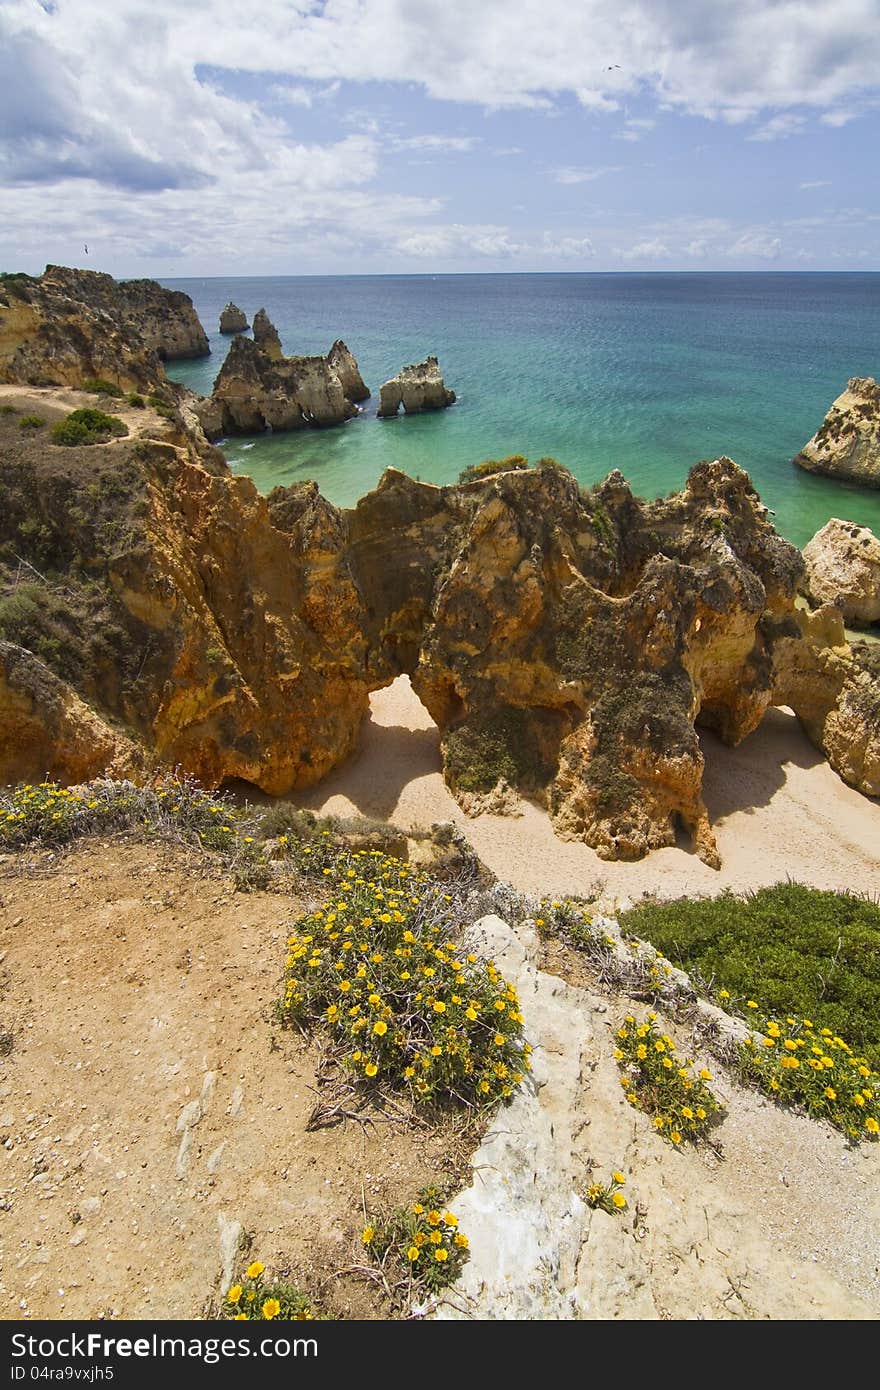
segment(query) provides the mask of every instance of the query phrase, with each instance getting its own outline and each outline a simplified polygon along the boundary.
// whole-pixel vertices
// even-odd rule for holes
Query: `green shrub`
[[[63,420],[52,426],[51,437],[56,444],[69,446],[80,445],[88,445],[107,442],[110,438],[127,436],[129,432],[127,426],[119,418],[93,408],[82,408],[72,412]]]
[[[17,407],[8,402],[0,403],[0,415],[7,416],[12,415],[17,413]]]
[[[674,1145],[705,1138],[713,1124],[723,1117],[723,1108],[708,1086],[712,1076],[706,1068],[694,1074],[690,1058],[683,1065],[676,1053],[672,1038],[656,1029],[657,1015],[650,1011],[640,1025],[630,1013],[617,1031],[614,1055],[623,1073],[621,1083],[630,1104],[650,1115],[657,1130]]]
[[[728,1008],[742,1008],[742,1000],[758,1001],[769,1016],[813,1019],[816,1027],[844,1037],[857,1053],[865,1055],[872,1070],[880,1070],[880,904],[852,894],[818,890],[788,881],[739,898],[728,892],[709,900],[683,899],[659,905],[638,907],[620,917],[624,933],[648,940],[689,973],[698,973]]]
[[[100,378],[92,378],[83,382],[81,389],[92,394],[105,395],[120,398],[124,395],[122,388],[108,380]]]
[[[486,460],[477,464],[468,465],[459,475],[458,482],[463,483],[474,481],[506,471],[521,470],[529,468],[528,459],[524,456],[517,454],[498,460]]]
[[[445,1198],[441,1189],[429,1187],[420,1192],[416,1201],[410,1206],[397,1208],[386,1219],[373,1217],[362,1233],[361,1239],[370,1261],[385,1277],[385,1284],[404,1293],[403,1304],[410,1304],[415,1295],[435,1295],[455,1282],[469,1256],[469,1239],[460,1229],[457,1215],[445,1208]]]
[[[292,1285],[280,1279],[264,1278],[265,1266],[258,1260],[250,1264],[240,1280],[227,1291],[219,1315],[221,1319],[242,1320],[320,1320],[322,1316],[312,1299]]]
[[[474,955],[462,956],[454,940],[445,938],[447,927],[435,884],[406,864],[373,851],[350,854],[348,869],[324,867],[323,874],[334,879],[335,899],[300,918],[289,938],[284,994],[279,1008],[283,1019],[298,1026],[322,1025],[328,1032],[342,1064],[361,1082],[405,1088],[416,1102],[453,1098],[483,1109],[509,1097],[529,1069],[531,1049],[522,1036],[518,996],[492,963],[479,962]]]
[[[22,416],[19,422],[19,427],[24,430],[27,429],[38,429],[43,428],[46,422],[43,418],[35,414],[28,414]]]
[[[145,401],[142,395],[136,392],[130,392],[126,398],[127,402],[131,407],[138,408],[145,408]]]

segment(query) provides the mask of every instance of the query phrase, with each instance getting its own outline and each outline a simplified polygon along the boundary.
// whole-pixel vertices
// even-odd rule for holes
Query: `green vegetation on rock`
[[[468,465],[459,475],[458,482],[463,483],[476,481],[502,472],[523,470],[529,468],[528,459],[524,456],[517,454],[498,460],[489,459],[477,464]]]
[[[121,437],[129,435],[128,427],[119,418],[94,408],[81,408],[74,411],[52,427],[51,436],[54,443],[66,446],[89,445],[104,443],[113,437]]]

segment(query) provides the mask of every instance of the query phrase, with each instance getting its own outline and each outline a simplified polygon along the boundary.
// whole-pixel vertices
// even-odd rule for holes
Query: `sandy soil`
[[[0,1022],[15,1044],[0,1065],[0,1318],[197,1318],[225,1283],[239,1228],[251,1254],[314,1296],[326,1282],[327,1303],[337,1316],[368,1318],[388,1315],[370,1285],[330,1276],[362,1257],[363,1214],[411,1201],[422,1187],[448,1174],[451,1156],[466,1166],[467,1146],[449,1124],[434,1131],[410,1128],[377,1112],[333,1128],[306,1128],[314,1106],[318,1049],[273,1020],[289,925],[303,907],[284,895],[236,893],[229,880],[181,851],[155,845],[95,842],[58,858],[49,855],[36,876],[17,874],[14,861],[0,873]]]
[[[521,817],[465,816],[441,781],[438,731],[404,675],[371,697],[371,715],[362,732],[360,751],[311,792],[294,798],[299,805],[337,814],[360,814],[393,820],[404,827],[446,819],[458,823],[488,868],[523,892],[584,894],[600,883],[611,898],[637,900],[643,893],[667,898],[754,888],[791,877],[816,886],[876,893],[880,879],[880,803],[849,788],[808,741],[792,712],[771,709],[758,730],[736,749],[727,748],[709,732],[701,735],[706,764],[704,793],[723,861],[721,871],[711,870],[696,857],[684,835],[676,847],[660,850],[635,863],[607,863],[582,843],[559,840],[545,812],[524,802]]]

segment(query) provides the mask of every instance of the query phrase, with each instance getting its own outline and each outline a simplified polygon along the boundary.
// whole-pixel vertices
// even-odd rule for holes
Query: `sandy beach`
[[[292,799],[300,806],[341,815],[358,814],[390,820],[404,827],[449,819],[460,826],[487,867],[525,893],[587,893],[601,884],[609,896],[636,900],[645,893],[666,898],[752,889],[791,877],[817,887],[880,892],[880,804],[848,787],[807,739],[793,714],[783,708],[769,711],[760,728],[735,749],[729,749],[707,731],[701,735],[706,764],[704,792],[723,862],[719,872],[706,867],[692,851],[685,835],[675,845],[633,863],[604,861],[585,844],[558,839],[545,812],[523,801],[519,817],[466,817],[442,782],[438,731],[404,675],[371,697],[371,715],[363,727],[359,751],[317,787]]]

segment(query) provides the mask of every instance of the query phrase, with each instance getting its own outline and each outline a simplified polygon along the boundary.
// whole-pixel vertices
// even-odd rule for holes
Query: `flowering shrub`
[[[616,1171],[612,1173],[610,1184],[595,1181],[590,1184],[586,1192],[586,1200],[589,1207],[593,1209],[599,1209],[611,1214],[616,1214],[626,1209],[628,1204],[627,1199],[622,1190],[625,1182],[625,1177],[623,1173]]]
[[[331,874],[334,895],[329,903],[302,917],[289,937],[284,992],[280,1007],[284,1020],[303,1026],[321,1024],[329,1031],[347,1068],[364,1081],[404,1086],[416,1102],[438,1097],[455,1098],[482,1108],[508,1098],[529,1069],[531,1049],[522,1036],[523,1020],[516,993],[494,966],[462,953],[450,937],[438,888],[407,865],[373,851],[353,854]]]
[[[675,1145],[704,1138],[713,1124],[724,1115],[723,1108],[708,1086],[712,1074],[705,1068],[694,1074],[690,1058],[681,1063],[670,1036],[659,1032],[655,1025],[658,1016],[650,1011],[639,1025],[634,1016],[628,1014],[617,1032],[614,1055],[623,1073],[621,1083],[629,1103],[651,1115],[656,1129]]]
[[[880,1134],[880,1079],[863,1056],[856,1055],[844,1039],[827,1028],[816,1029],[812,1020],[787,1016],[781,1021],[761,1014],[755,1001],[749,1000],[746,1007],[753,1011],[754,1025],[762,1031],[760,1038],[747,1038],[739,1051],[743,1073],[774,1099],[803,1106],[814,1117],[827,1120],[854,1140],[877,1139]]]
[[[249,1265],[240,1282],[235,1284],[227,1291],[220,1312],[220,1318],[235,1320],[317,1320],[325,1316],[316,1310],[313,1301],[293,1286],[281,1281],[264,1280],[265,1266],[258,1260]]]
[[[437,1189],[432,1187],[424,1190],[412,1206],[395,1210],[387,1221],[377,1220],[364,1228],[361,1238],[371,1263],[396,1282],[403,1275],[411,1297],[416,1292],[434,1294],[455,1282],[468,1257],[469,1238],[459,1230],[458,1218],[450,1210],[443,1210],[443,1202]]]

